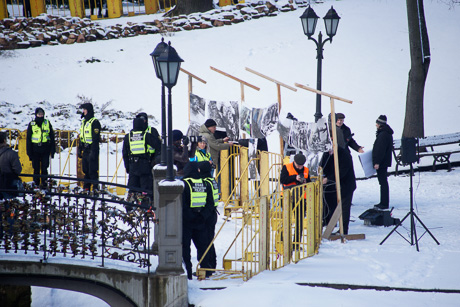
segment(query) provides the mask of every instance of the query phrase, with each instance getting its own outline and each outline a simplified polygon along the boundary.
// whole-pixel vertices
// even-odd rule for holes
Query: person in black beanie
[[[183,261],[185,265],[188,279],[192,280],[191,245],[192,239],[197,250],[197,259],[200,260],[203,256],[207,246],[208,237],[206,225],[206,220],[210,212],[206,208],[206,198],[209,193],[208,188],[203,181],[200,176],[197,162],[190,162],[185,165],[183,181],[184,183],[184,188],[182,196],[182,253]],[[203,268],[210,268],[207,254],[200,266]]]
[[[303,166],[306,162],[306,157],[301,153],[299,153],[294,156],[294,161],[283,165],[280,175],[280,182],[282,185],[283,190],[289,189],[306,183],[311,182],[308,167]],[[293,249],[299,250],[303,232],[303,222],[306,210],[306,196],[299,195],[296,192],[292,197],[292,208],[296,217],[295,232],[293,240]]]
[[[153,179],[152,168],[150,162],[150,155],[149,148],[154,148],[159,139],[147,131],[147,123],[141,118],[135,118],[133,121],[133,128],[124,138],[122,154],[126,171],[129,175],[128,182],[128,187],[130,188],[130,192],[139,192],[139,191],[135,189],[131,191],[131,189],[136,188],[142,189],[153,200]],[[129,211],[132,208],[126,207]]]
[[[388,174],[387,170],[392,164],[393,132],[392,128],[387,123],[387,119],[386,115],[380,115],[376,121],[376,139],[373,146],[372,157],[374,168],[377,172],[377,176],[380,186],[380,203],[373,207],[377,209],[389,209],[389,195]]]
[[[100,122],[94,117],[94,111],[92,103],[85,103],[79,106],[82,110],[82,114],[81,118],[83,119],[80,129],[79,137],[80,143],[78,149],[78,157],[82,159],[82,168],[84,175],[84,179],[98,181],[99,159],[99,148],[101,128]],[[98,189],[98,183],[84,182],[84,190],[90,190],[92,185],[93,189]]]
[[[26,151],[29,158],[32,163],[32,166],[34,171],[34,175],[33,179],[36,186],[46,186],[46,177],[40,177],[40,175],[48,175],[48,170],[50,163],[50,155],[53,159],[56,150],[54,130],[49,120],[45,118],[45,111],[39,106],[35,111],[35,119],[29,123],[27,130],[26,147]]]

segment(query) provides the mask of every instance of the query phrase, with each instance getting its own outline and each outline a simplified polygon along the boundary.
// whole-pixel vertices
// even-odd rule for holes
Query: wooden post
[[[279,109],[280,112],[281,110],[282,105],[281,100],[281,86],[296,92],[298,90],[297,89],[281,82],[267,76],[258,72],[247,67],[246,66],[246,70],[255,74],[270,81],[275,83],[277,87],[277,98]],[[284,151],[283,140],[281,136],[280,135],[280,153],[282,156]]]
[[[344,235],[343,232],[342,207],[342,204],[340,188],[340,180],[336,180],[337,203],[337,207],[332,216],[330,221],[325,230],[321,238],[327,239],[331,239],[332,230],[333,230],[338,220],[340,220],[340,237],[343,243],[346,238],[347,240],[362,239],[366,238],[364,234],[350,235]],[[296,83],[295,84],[296,86],[309,91],[325,96],[329,97],[331,100],[331,125],[334,125],[331,127],[333,142],[334,158],[335,174],[336,178],[340,178],[339,169],[338,155],[337,142],[337,135],[335,127],[336,120],[335,117],[335,108],[334,99],[342,101],[351,104],[353,101],[346,99],[321,91]]]
[[[193,85],[192,87],[192,82],[193,78],[194,78],[201,82],[205,84],[207,83],[206,81],[200,78],[193,74],[182,68],[180,68],[180,70],[188,75],[188,119],[190,124],[190,94],[192,93]]]

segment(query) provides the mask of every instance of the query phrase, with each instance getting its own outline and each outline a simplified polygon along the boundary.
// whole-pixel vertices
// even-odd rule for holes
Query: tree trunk
[[[410,45],[411,66],[408,83],[406,101],[406,109],[404,127],[402,137],[413,137],[417,138],[424,137],[424,116],[423,112],[424,92],[425,84],[431,57],[430,54],[429,42],[424,13],[423,0],[406,0],[408,20],[409,41]]]
[[[192,13],[201,12],[205,12],[213,9],[213,0],[177,0],[177,4],[176,4],[175,8],[169,11],[163,16],[168,17],[183,15],[187,15]]]

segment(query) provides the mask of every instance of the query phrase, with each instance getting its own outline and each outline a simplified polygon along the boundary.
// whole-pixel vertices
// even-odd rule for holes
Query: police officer
[[[48,119],[44,119],[45,111],[39,106],[35,111],[35,119],[30,122],[27,129],[26,148],[27,154],[32,164],[34,171],[34,175],[38,175],[33,178],[34,182],[36,186],[44,186],[47,179],[39,175],[48,175],[48,169],[50,162],[50,156],[54,159],[55,149],[55,140],[54,131],[51,124]]]
[[[98,181],[99,159],[99,149],[101,126],[99,121],[94,116],[94,111],[92,103],[85,103],[80,106],[82,110],[82,116],[83,120],[80,129],[80,144],[78,150],[78,154],[79,158],[82,158],[82,166],[84,174],[84,179]],[[98,189],[97,183],[84,182],[84,189],[89,190],[92,185],[93,189]]]
[[[206,210],[206,201],[208,193],[208,189],[206,185],[200,177],[198,166],[196,162],[188,162],[184,168],[184,175],[183,179],[184,185],[184,189],[182,197],[182,218],[183,224],[182,251],[183,261],[185,265],[188,279],[192,280],[191,245],[192,239],[197,250],[197,260],[201,259],[207,247],[208,237],[206,225],[206,220],[208,217],[208,210]],[[201,264],[201,268],[210,268],[207,255]]]
[[[143,119],[146,127],[146,132],[152,134],[155,139],[155,146],[150,146],[149,144],[147,150],[150,156],[150,160],[151,166],[153,166],[159,163],[160,154],[161,146],[161,138],[156,128],[152,127],[148,125],[148,117],[146,113],[142,112],[138,114],[137,113],[136,118],[140,118]]]
[[[150,155],[148,148],[159,148],[159,139],[147,131],[146,122],[141,118],[135,118],[133,121],[133,128],[129,133],[125,135],[123,146],[123,158],[126,171],[129,175],[128,184],[129,189],[136,188],[148,191],[147,193],[152,200],[153,196],[153,181],[152,168],[150,164]]]
[[[218,185],[212,174],[213,169],[211,164],[208,161],[198,162],[200,176],[208,187],[207,191],[208,191],[206,202],[206,208],[208,212],[207,217],[205,221],[207,233],[207,247],[211,243],[214,238],[215,234],[215,225],[216,225],[218,216],[217,207],[219,203],[219,194]],[[216,269],[217,265],[217,258],[215,248],[213,243],[208,252],[208,262],[211,269]],[[207,272],[207,276],[212,275],[212,272]]]

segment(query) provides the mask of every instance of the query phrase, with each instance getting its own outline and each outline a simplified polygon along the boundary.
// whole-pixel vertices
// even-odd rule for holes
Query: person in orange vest
[[[283,190],[292,188],[296,186],[301,185],[305,183],[311,182],[309,174],[309,169],[303,165],[306,163],[306,157],[301,153],[299,153],[294,156],[294,161],[290,163],[283,165],[280,175],[280,183],[282,184]],[[301,199],[298,199],[298,193],[294,193],[292,199],[292,207],[294,210],[296,218],[295,232],[293,242],[293,249],[299,249],[299,243],[301,242],[303,229],[303,221],[306,209],[305,195],[301,196]],[[300,201],[299,205],[295,205]]]

